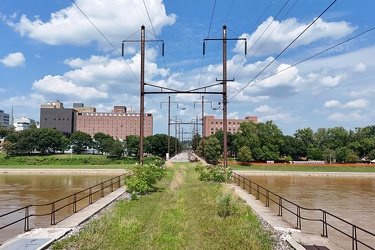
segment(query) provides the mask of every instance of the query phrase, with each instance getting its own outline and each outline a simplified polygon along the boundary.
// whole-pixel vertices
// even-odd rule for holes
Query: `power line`
[[[286,6],[289,1],[290,0],[287,0],[284,4],[283,6],[278,12],[273,19],[272,22],[270,22],[266,28],[262,33],[257,39],[247,52],[248,54],[263,36],[265,33],[276,19],[282,11]],[[270,33],[266,39],[263,42],[257,49],[249,59],[256,55],[256,54],[259,50],[265,43],[274,31],[278,26],[279,26],[280,22]],[[243,57],[241,62],[237,68],[233,76],[234,79],[236,75],[240,73],[240,67],[242,63],[245,59],[246,57],[246,53]],[[284,19],[291,10],[295,5],[298,1],[299,0],[296,0],[294,4],[293,5],[284,16],[282,19]]]
[[[112,47],[121,57],[122,54],[109,40],[104,34],[104,33],[100,31],[100,30],[90,19],[83,11],[75,2],[76,1],[72,0],[71,1],[77,8],[85,17],[93,26],[101,35]],[[138,77],[136,76],[134,72],[131,68],[127,61],[123,58],[123,59],[132,73],[135,78],[139,81]]]
[[[252,85],[253,85],[256,83],[258,83],[274,76],[287,70],[305,62],[322,54],[339,46],[350,41],[363,35],[371,31],[375,30],[375,26],[371,28],[352,37],[345,40],[326,49],[322,51],[304,59],[285,68],[274,73],[255,82],[253,80]],[[235,96],[234,96],[229,100],[231,100],[239,93],[237,92]]]
[[[328,11],[328,9],[338,0],[334,0],[324,11],[307,26],[294,40],[281,51],[278,55],[261,70],[257,75],[242,88],[231,98],[230,99],[229,101],[233,99],[235,97],[252,82],[260,75],[275,61],[299,38],[318,20],[324,13]]]

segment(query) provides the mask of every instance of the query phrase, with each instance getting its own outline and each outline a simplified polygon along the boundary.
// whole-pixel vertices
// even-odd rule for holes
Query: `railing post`
[[[113,192],[113,179],[111,179],[111,181],[110,192]]]
[[[250,180],[249,190],[249,194],[252,194],[252,181]]]
[[[282,199],[283,198],[279,197],[279,211],[278,216],[282,216]]]
[[[117,178],[118,179],[117,184],[118,182],[118,188],[122,187],[121,186],[121,179],[119,175]]]
[[[301,229],[301,213],[300,215],[301,211],[300,206],[297,205],[297,225],[296,229]]]
[[[73,209],[73,213],[76,213],[77,211],[76,197],[76,193],[74,194]]]
[[[357,228],[354,224],[352,227],[352,250],[358,250],[358,243],[357,236],[357,232],[356,228]]]
[[[29,206],[27,206],[25,210],[25,215],[24,228],[24,232],[29,231]]]
[[[92,189],[90,186],[89,191],[89,204],[92,204],[92,199],[93,201],[92,196]]]
[[[327,220],[327,216],[326,211],[323,211],[323,232],[322,237],[328,237],[328,233]]]
[[[104,184],[102,181],[101,186],[101,197],[104,197]]]
[[[266,193],[266,207],[269,207],[269,191],[267,188]]]
[[[259,200],[259,185],[257,185],[257,192],[256,199]]]
[[[51,205],[51,225],[55,225],[56,224],[55,221],[55,203],[54,201]]]

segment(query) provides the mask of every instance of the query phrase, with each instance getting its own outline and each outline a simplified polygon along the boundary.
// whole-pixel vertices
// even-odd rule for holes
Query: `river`
[[[65,173],[45,173],[41,174],[21,173],[23,174],[3,173],[0,174],[0,215],[30,205],[37,205],[46,204],[52,202],[70,195],[119,175],[120,173],[96,173],[81,173],[77,174]],[[24,223],[22,221],[14,225],[0,230],[0,244],[11,237],[23,232]],[[50,225],[50,216],[42,217],[31,217],[30,224],[30,228],[47,227]],[[12,222],[20,216],[24,216],[24,210],[16,214],[2,218],[0,218],[0,227]],[[40,214],[51,212],[51,205],[47,207],[33,207],[29,214],[35,213]],[[59,217],[65,217],[72,212],[71,209],[61,210]]]
[[[322,209],[375,234],[375,225],[374,221],[375,211],[375,175],[370,175],[354,176],[350,174],[340,174],[333,176],[329,174],[324,174],[317,176],[313,174],[309,175],[282,175],[256,174],[246,175],[252,181],[297,204],[302,207]],[[351,249],[351,242],[349,238],[337,232],[331,228],[328,228],[328,237],[335,243],[340,245],[346,249]],[[322,222],[311,222],[302,220],[302,231],[317,234],[322,234]],[[328,217],[328,222],[336,223],[339,228],[350,235],[352,234],[352,227],[338,221],[332,217]],[[296,217],[284,210],[282,217],[296,227]],[[358,233],[358,236],[365,240],[371,247],[375,247],[375,237],[369,237]],[[307,217],[314,217],[313,212],[301,210],[301,215]],[[270,207],[277,213],[278,207],[271,202]],[[358,249],[369,249],[360,245]],[[318,214],[318,219],[321,219],[322,212]],[[295,207],[291,206],[294,212],[296,212]]]

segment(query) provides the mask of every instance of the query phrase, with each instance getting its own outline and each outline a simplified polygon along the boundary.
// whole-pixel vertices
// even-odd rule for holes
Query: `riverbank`
[[[9,168],[0,168],[0,174],[118,174],[120,175],[125,173],[129,170],[123,169],[64,169],[62,168],[52,169],[36,168],[38,169],[30,168],[23,168],[19,169]]]
[[[232,171],[242,175],[249,175],[249,176],[253,175],[264,176],[268,175],[275,176],[322,176],[343,177],[356,177],[371,178],[375,177],[375,173],[371,172],[325,172],[297,171],[276,171],[268,170],[270,171],[262,170],[263,171],[257,170],[236,170]]]

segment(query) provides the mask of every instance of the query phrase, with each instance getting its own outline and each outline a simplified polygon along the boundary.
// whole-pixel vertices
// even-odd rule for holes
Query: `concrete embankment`
[[[307,249],[302,245],[320,246],[324,246],[331,250],[343,250],[343,248],[334,243],[327,238],[319,235],[305,233],[300,230],[294,229],[293,226],[284,220],[268,207],[265,207],[265,204],[258,200],[252,195],[242,188],[235,184],[231,185],[236,194],[249,205],[252,209],[259,217],[262,221],[269,225],[278,237],[282,237],[284,239],[295,249],[299,250],[303,250]],[[257,174],[261,173],[271,175],[275,175],[286,174],[290,175],[293,173],[287,172],[256,171],[235,171],[239,175],[243,175]],[[296,173],[308,175],[309,173],[294,172]],[[326,173],[320,173],[323,174],[328,174]]]
[[[78,212],[68,217],[57,224],[46,228],[36,228],[15,237],[3,243],[0,247],[1,250],[5,250],[26,249],[30,250],[35,249],[45,249],[53,243],[61,238],[65,235],[74,230],[80,225],[91,218],[125,193],[126,190],[124,186],[123,186],[102,198]],[[55,170],[49,171],[42,169],[40,173],[50,174],[65,173],[73,173],[69,170]],[[87,170],[83,170],[79,173],[88,174]],[[27,173],[29,172],[20,170],[16,173]],[[99,171],[97,170],[92,170],[95,172],[89,171],[90,174]],[[33,170],[32,173],[38,173]],[[1,168],[1,172],[5,171]],[[122,174],[126,171],[122,170]],[[101,170],[100,173],[104,173]]]

